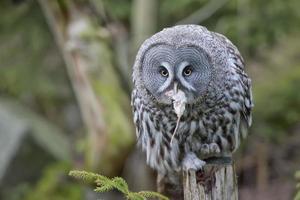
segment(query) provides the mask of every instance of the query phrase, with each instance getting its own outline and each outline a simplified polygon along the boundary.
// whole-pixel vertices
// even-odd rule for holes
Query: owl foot
[[[186,154],[183,160],[182,164],[182,168],[184,171],[193,170],[197,171],[202,169],[206,163],[206,162],[198,158],[195,153],[191,152],[190,152]]]
[[[215,156],[215,155],[220,153],[221,152],[219,147],[218,144],[214,143],[209,143],[211,144],[202,144],[201,148],[200,149],[200,155],[207,157],[211,156]]]

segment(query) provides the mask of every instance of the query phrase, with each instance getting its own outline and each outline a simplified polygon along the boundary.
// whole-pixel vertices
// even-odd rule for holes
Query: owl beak
[[[176,94],[178,93],[178,84],[179,83],[175,82],[174,83],[173,93]]]
[[[174,82],[173,90],[170,90],[165,93],[166,96],[171,97],[177,94],[178,92],[178,83],[176,82]]]

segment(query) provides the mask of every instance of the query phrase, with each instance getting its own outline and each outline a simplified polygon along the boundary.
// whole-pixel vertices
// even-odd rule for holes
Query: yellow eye
[[[169,74],[167,69],[165,67],[161,67],[160,71],[159,69],[160,74],[164,77],[168,77]]]
[[[190,76],[192,73],[192,67],[190,66],[189,66],[185,67],[185,69],[183,71],[183,75],[186,76]]]

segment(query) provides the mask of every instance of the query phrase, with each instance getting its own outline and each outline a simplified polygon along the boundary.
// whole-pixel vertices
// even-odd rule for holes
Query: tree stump
[[[183,172],[183,180],[184,196],[184,200],[238,200],[238,189],[236,175],[233,162],[232,162],[231,158],[214,158],[206,160],[207,164],[205,166],[203,170],[197,172],[193,171]]]

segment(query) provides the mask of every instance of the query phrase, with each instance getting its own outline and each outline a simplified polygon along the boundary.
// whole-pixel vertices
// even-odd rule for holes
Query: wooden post
[[[231,158],[216,158],[207,161],[207,164],[201,172],[189,171],[183,173],[184,200],[238,200],[238,189],[236,176],[233,161],[232,163]]]

